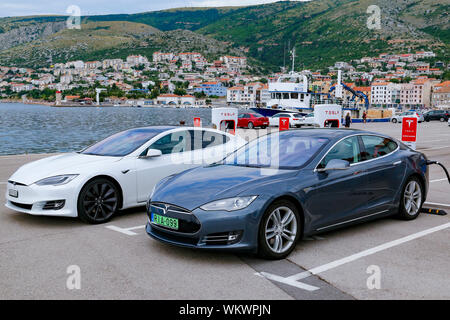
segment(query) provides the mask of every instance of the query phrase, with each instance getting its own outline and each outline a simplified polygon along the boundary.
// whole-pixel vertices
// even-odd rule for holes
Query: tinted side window
[[[180,152],[191,151],[191,136],[188,131],[180,131],[178,132],[171,133],[161,138],[152,144],[148,149],[155,149],[160,150],[164,154],[168,154]]]
[[[365,148],[365,152],[363,156],[363,160],[368,160],[373,159],[384,156],[396,150],[398,146],[395,142],[387,138],[376,136],[361,136]]]
[[[346,139],[340,142],[329,151],[318,167],[319,168],[325,168],[330,160],[335,159],[345,160],[352,164],[356,163],[361,161],[362,157],[360,150],[358,137],[354,136]]]
[[[221,145],[226,143],[231,139],[227,136],[219,133],[207,131],[204,131],[202,142],[202,147],[203,149],[207,148]]]

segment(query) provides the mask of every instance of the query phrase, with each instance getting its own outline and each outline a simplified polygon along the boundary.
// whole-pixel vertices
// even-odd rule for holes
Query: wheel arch
[[[123,191],[121,186],[119,182],[114,178],[108,175],[101,174],[103,175],[98,175],[91,178],[85,182],[81,188],[79,193],[78,196],[78,200],[81,193],[81,190],[89,183],[97,179],[104,179],[108,180],[112,183],[118,188],[119,194],[119,202],[118,207],[120,210],[123,206]]]
[[[300,216],[301,222],[301,226],[300,230],[301,232],[300,237],[302,237],[304,233],[305,227],[305,216],[303,207],[300,202],[295,196],[287,194],[279,196],[278,196],[268,203],[265,209],[266,210],[274,203],[277,201],[284,200],[291,202],[295,205],[298,210]]]

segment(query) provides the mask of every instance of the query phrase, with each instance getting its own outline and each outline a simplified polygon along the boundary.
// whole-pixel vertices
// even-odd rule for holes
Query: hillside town
[[[103,104],[121,106],[187,106],[204,107],[209,106],[215,101],[236,105],[249,106],[264,106],[270,100],[269,83],[276,81],[282,73],[263,75],[251,74],[249,64],[246,57],[222,56],[217,60],[209,61],[199,52],[154,52],[152,57],[132,54],[125,59],[106,59],[102,61],[70,61],[66,63],[59,63],[36,70],[27,68],[0,66],[0,94],[2,99],[17,100],[23,102],[44,101],[58,105],[93,105],[98,97]],[[307,76],[309,80],[308,91],[327,94],[336,83],[338,70],[342,70],[344,85],[367,95],[371,107],[389,108],[435,108],[450,105],[450,81],[445,81],[449,67],[445,62],[437,60],[435,53],[428,51],[419,51],[414,53],[389,54],[384,53],[376,57],[365,57],[347,62],[337,62],[326,70],[315,71],[304,70],[300,73]],[[343,99],[351,100],[351,95],[345,91]]]

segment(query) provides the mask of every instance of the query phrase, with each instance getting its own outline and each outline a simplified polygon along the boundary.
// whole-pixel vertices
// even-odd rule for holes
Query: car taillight
[[[299,120],[301,119],[295,118],[292,119],[295,120]]]

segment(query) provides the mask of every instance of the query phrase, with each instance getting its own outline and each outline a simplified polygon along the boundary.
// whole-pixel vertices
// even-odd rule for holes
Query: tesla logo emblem
[[[161,208],[163,212],[162,212],[165,216],[167,213],[167,205],[162,205],[165,206]]]
[[[284,119],[281,120],[283,124],[286,124],[286,120]]]
[[[411,120],[406,120],[407,124],[408,122],[408,127],[411,127],[411,124],[415,121]]]

